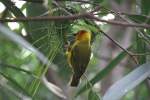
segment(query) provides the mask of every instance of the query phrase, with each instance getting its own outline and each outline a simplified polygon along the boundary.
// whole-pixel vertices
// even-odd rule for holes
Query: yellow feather
[[[69,64],[72,68],[73,72],[73,77],[71,81],[71,86],[77,86],[81,77],[84,73],[88,64],[90,59],[91,49],[90,43],[91,39],[91,33],[85,30],[81,30],[77,33],[75,41],[71,47],[70,45],[70,49],[67,50],[67,59]]]

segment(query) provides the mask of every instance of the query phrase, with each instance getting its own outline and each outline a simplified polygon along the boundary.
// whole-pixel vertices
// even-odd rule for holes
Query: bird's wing
[[[71,64],[73,68],[73,69],[77,69],[78,66],[79,68],[79,64],[80,62],[79,61],[80,57],[79,53],[80,55],[80,49],[77,44],[76,47],[75,45],[71,51]]]
[[[78,45],[74,46],[74,48],[72,50],[71,63],[73,68],[75,72],[83,73],[85,70],[87,66],[90,59],[91,49],[89,46],[87,49],[87,47],[83,49],[80,49],[82,48]]]

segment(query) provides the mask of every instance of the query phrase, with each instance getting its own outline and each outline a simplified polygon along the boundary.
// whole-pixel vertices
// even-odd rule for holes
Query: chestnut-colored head
[[[90,43],[91,37],[91,33],[85,30],[81,30],[77,32],[76,36],[76,40],[83,41],[89,41]]]

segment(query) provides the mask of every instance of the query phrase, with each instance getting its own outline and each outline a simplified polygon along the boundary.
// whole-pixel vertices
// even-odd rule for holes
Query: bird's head
[[[81,41],[86,41],[90,42],[91,40],[91,32],[85,30],[81,30],[77,32],[76,36],[76,40]]]

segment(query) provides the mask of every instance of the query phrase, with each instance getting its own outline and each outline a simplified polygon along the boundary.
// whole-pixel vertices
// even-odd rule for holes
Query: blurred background
[[[54,20],[30,21],[32,20],[21,22],[9,22],[3,19],[16,18],[56,16],[71,16],[75,14],[80,14],[94,10],[95,7],[100,6],[100,9],[93,14],[95,16],[103,20],[142,24],[150,24],[150,0],[0,0],[0,65],[0,100],[49,100],[100,100],[111,86],[130,72],[137,68],[136,66],[150,61],[150,29],[146,28],[128,27],[120,25],[107,24],[107,23],[84,18],[80,18],[76,20]],[[92,56],[86,72],[82,78],[78,87],[74,88],[70,87],[68,83],[72,74],[71,70],[66,60],[65,47],[68,41],[72,41],[75,33],[82,29],[89,29],[92,33]],[[136,87],[124,95],[120,100],[149,100],[150,96],[150,80],[143,80],[138,85],[132,84],[136,86]],[[107,37],[106,35],[101,32],[97,31],[97,28],[103,30],[112,40]],[[127,52],[116,45],[117,42],[124,49],[129,50]]]

